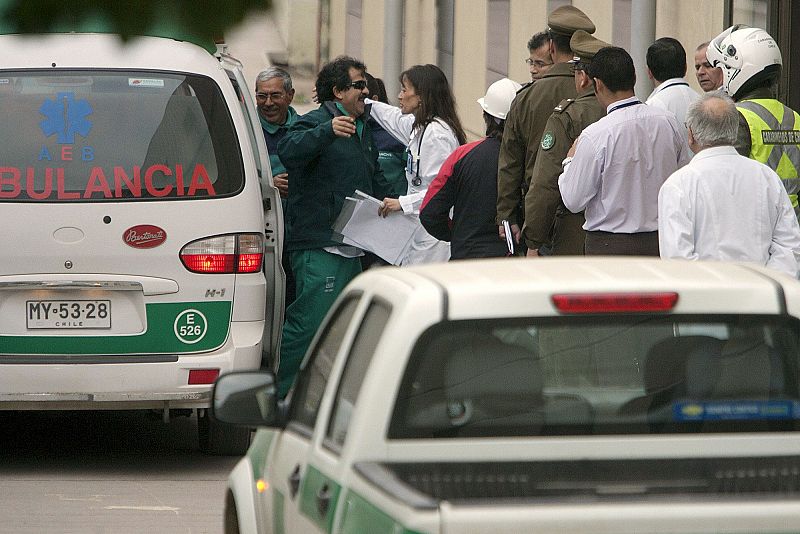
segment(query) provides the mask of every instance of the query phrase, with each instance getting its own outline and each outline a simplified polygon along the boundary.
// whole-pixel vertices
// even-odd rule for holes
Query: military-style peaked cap
[[[596,28],[593,22],[579,9],[571,5],[566,5],[553,10],[548,17],[548,29],[555,33],[567,35],[571,35],[578,30],[582,30],[590,34],[594,33]]]
[[[585,31],[581,30],[577,30],[572,36],[570,40],[570,46],[575,57],[569,63],[586,63],[590,62],[599,50],[612,45],[596,38]]]

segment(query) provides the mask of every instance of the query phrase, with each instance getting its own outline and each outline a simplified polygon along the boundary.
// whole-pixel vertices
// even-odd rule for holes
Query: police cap
[[[600,49],[611,46],[612,45],[596,38],[585,31],[581,30],[577,30],[572,36],[570,40],[570,46],[575,57],[569,62],[573,64],[580,63],[589,63]]]
[[[575,31],[582,30],[590,34],[595,32],[595,25],[581,10],[571,5],[566,5],[553,10],[548,17],[548,30],[554,33],[566,35],[572,35]]]

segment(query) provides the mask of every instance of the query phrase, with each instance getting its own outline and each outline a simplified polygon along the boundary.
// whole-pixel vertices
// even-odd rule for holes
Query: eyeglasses
[[[284,96],[284,92],[277,92],[267,93],[259,92],[255,94],[256,100],[261,101],[265,101],[270,98],[272,101],[281,100]]]
[[[367,82],[364,80],[356,80],[358,81],[353,81],[349,83],[348,88],[352,87],[360,91],[363,91],[367,86]]]
[[[549,66],[554,64],[553,62],[547,63],[537,59],[538,60],[532,60],[531,58],[527,58],[526,57],[525,62],[528,66],[534,66],[538,68]]]

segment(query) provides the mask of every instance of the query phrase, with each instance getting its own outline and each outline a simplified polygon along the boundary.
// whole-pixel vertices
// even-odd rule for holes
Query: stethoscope
[[[419,155],[421,151],[421,145],[427,125],[425,125],[421,132],[418,144],[418,151],[416,155],[412,154],[409,146],[408,150],[406,171],[414,176],[411,180],[411,186],[418,187],[422,184],[422,180],[419,176],[420,157]]]

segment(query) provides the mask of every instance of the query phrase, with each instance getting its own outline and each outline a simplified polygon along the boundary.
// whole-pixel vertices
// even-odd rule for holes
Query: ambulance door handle
[[[300,465],[298,464],[291,473],[288,478],[288,483],[290,491],[291,498],[294,499],[298,491],[300,483]]]
[[[329,508],[331,496],[330,488],[326,482],[319,490],[316,495],[317,507],[320,516],[326,516]]]

